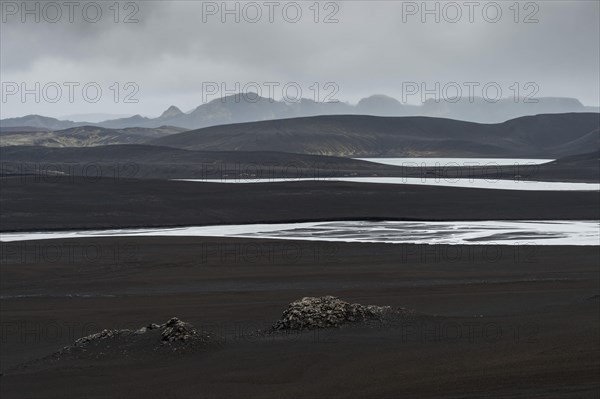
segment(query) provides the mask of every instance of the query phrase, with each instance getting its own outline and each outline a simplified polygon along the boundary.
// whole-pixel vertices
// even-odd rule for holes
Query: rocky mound
[[[387,306],[381,306],[354,304],[343,301],[336,297],[330,296],[322,297],[305,297],[300,300],[292,302],[283,313],[282,318],[274,324],[273,330],[302,330],[322,328],[335,328],[354,323],[377,322],[383,322],[388,319],[406,316],[413,314],[410,310],[402,308],[394,308]]]
[[[137,330],[122,329],[118,330],[107,330],[77,339],[72,347],[84,347],[90,343],[102,340],[123,336],[133,336],[143,334],[153,330],[161,330],[160,338],[162,342],[185,341],[204,338],[196,331],[193,326],[174,317],[165,323],[161,325],[154,323],[148,325]]]
[[[209,333],[197,331],[192,325],[175,317],[162,324],[152,323],[137,330],[125,329],[118,329],[106,330],[77,339],[73,344],[63,348],[53,355],[54,359],[69,355],[79,357],[88,357],[97,358],[114,356],[131,355],[150,352],[187,350],[206,347],[221,341]]]

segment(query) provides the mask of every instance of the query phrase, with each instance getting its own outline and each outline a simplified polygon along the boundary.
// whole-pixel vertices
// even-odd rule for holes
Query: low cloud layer
[[[453,82],[464,87],[477,82],[473,94],[479,95],[486,84],[493,83],[502,90],[502,97],[525,96],[535,91],[535,96],[560,96],[577,98],[587,105],[599,105],[600,9],[597,1],[561,1],[516,2],[427,2],[424,11],[422,2],[361,1],[313,2],[212,2],[122,2],[115,8],[113,2],[78,2],[71,10],[62,2],[27,2],[25,10],[20,2],[2,2],[1,46],[2,118],[41,113],[56,117],[81,113],[101,113],[158,115],[172,103],[187,111],[207,100],[244,88],[277,98],[299,95],[319,101],[331,99],[353,102],[375,93],[386,94],[411,103],[421,103],[423,92],[406,97],[407,83],[416,83],[425,90],[441,92],[444,86]],[[21,97],[23,87],[39,94],[39,103],[35,93]],[[50,82],[56,82],[62,92],[57,100],[57,87]],[[212,97],[207,97],[207,87],[212,87]],[[96,99],[98,87],[103,93]]]

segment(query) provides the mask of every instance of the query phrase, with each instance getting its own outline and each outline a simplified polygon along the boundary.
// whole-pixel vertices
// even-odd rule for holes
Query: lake
[[[514,166],[537,165],[554,161],[554,159],[530,159],[508,158],[356,158],[354,159],[375,163],[406,167],[462,167],[485,166]]]

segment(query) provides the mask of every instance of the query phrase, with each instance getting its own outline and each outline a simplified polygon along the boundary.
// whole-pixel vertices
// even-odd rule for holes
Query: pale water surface
[[[332,222],[318,222],[271,224],[259,224],[170,228],[152,228],[81,231],[8,233],[0,234],[0,241],[5,242],[68,238],[151,236],[194,236],[256,238],[340,242],[410,244],[487,244],[510,245],[526,244],[543,245],[600,245],[600,221],[476,221],[472,222],[376,221],[334,221]]]
[[[181,181],[244,184],[257,183],[273,183],[303,181],[344,182],[365,183],[422,185],[467,188],[536,191],[600,191],[600,184],[592,183],[550,182],[516,180],[502,180],[497,178],[497,171],[494,166],[510,166],[537,165],[553,161],[553,159],[484,158],[355,158],[359,160],[389,165],[408,167],[438,167],[442,168],[453,167],[472,167],[476,168],[489,167],[489,179],[475,179],[468,176],[464,178],[451,176],[443,177],[420,177],[416,178],[398,177],[350,177],[274,178],[194,179],[173,179]]]
[[[356,159],[381,164],[408,167],[460,167],[489,166],[507,166],[511,165],[515,166],[534,165],[542,164],[554,161],[554,159],[536,159],[504,158],[354,158]]]
[[[178,181],[222,183],[227,184],[246,184],[269,183],[294,182],[302,181],[339,182],[369,183],[384,184],[407,185],[418,185],[486,189],[511,190],[538,191],[600,191],[600,184],[596,183],[543,182],[535,181],[461,178],[454,179],[450,178],[434,178],[378,177],[320,177],[318,178],[266,178],[212,179],[172,179]]]

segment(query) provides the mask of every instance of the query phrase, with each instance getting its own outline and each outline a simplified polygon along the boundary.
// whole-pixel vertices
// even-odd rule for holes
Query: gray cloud
[[[403,19],[402,11],[408,2],[338,1],[337,23],[314,23],[311,2],[300,2],[303,15],[298,23],[287,22],[280,13],[285,1],[276,10],[274,23],[270,23],[265,14],[258,23],[228,21],[222,24],[218,15],[203,21],[202,9],[209,3],[187,1],[165,2],[137,2],[139,23],[113,23],[112,2],[102,2],[103,16],[97,23],[87,23],[77,11],[72,24],[65,15],[57,23],[20,21],[20,15],[3,15],[8,21],[1,24],[1,73],[3,82],[42,82],[98,82],[103,89],[102,99],[94,105],[77,97],[72,104],[66,101],[35,103],[32,97],[24,103],[12,97],[2,104],[2,118],[37,113],[56,116],[78,113],[103,112],[156,115],[173,103],[185,110],[200,105],[202,82],[225,82],[232,89],[235,82],[299,82],[305,97],[312,97],[311,83],[335,82],[339,87],[338,99],[354,102],[369,94],[380,93],[402,98],[402,82],[426,82],[430,88],[437,82],[498,82],[507,98],[512,83],[535,82],[539,88],[538,96],[565,96],[578,98],[587,105],[599,105],[600,10],[598,1],[537,1],[536,23],[523,23],[523,19],[534,10],[521,3],[518,24],[513,21],[512,1],[500,2],[503,16],[497,23],[486,22],[480,11],[488,2],[481,2],[473,23],[468,21],[464,2],[456,2],[463,11],[463,17],[456,23],[434,21],[432,16],[423,24],[418,14]],[[108,87],[115,82],[134,82],[139,86],[138,103],[115,102]],[[321,1],[319,19],[335,9]],[[123,9],[128,2],[121,2],[120,20],[133,8]]]

